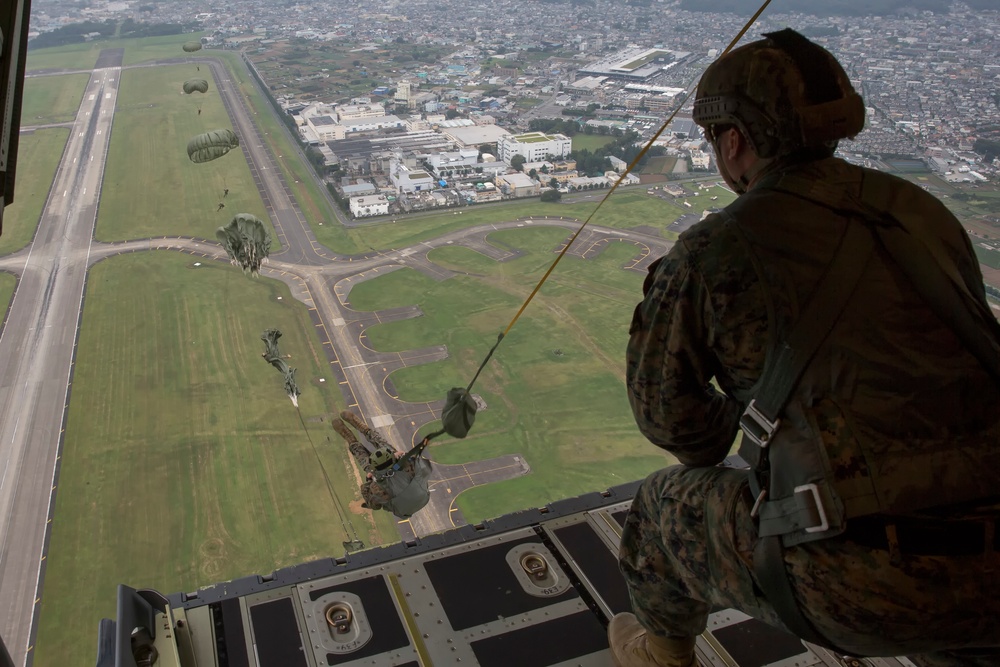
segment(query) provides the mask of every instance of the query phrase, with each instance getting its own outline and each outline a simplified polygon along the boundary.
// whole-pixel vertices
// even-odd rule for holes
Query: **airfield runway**
[[[4,261],[4,268],[16,268],[19,280],[0,340],[0,631],[16,664],[23,664],[29,649],[29,631],[38,614],[39,583],[44,567],[43,557],[58,461],[76,335],[101,184],[116,101],[123,50],[105,51],[93,69],[31,247]]]

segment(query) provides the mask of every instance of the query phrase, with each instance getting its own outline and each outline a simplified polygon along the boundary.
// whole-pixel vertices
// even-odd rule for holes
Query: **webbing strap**
[[[400,471],[405,464],[411,459],[421,454],[423,450],[427,447],[431,439],[445,432],[440,430],[427,436],[416,446],[412,448],[393,464],[390,469],[394,472]]]
[[[768,356],[760,383],[760,389],[753,402],[757,411],[771,422],[776,422],[817,350],[832,330],[857,286],[874,249],[874,239],[867,225],[858,220],[850,220],[847,225],[836,253],[786,340],[775,348],[776,354]]]

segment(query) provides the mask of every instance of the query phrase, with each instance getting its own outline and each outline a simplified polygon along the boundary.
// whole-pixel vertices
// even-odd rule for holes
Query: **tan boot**
[[[331,426],[349,445],[358,442],[356,437],[342,420],[336,417],[331,420]]]
[[[679,638],[660,637],[647,632],[632,613],[620,613],[613,617],[608,627],[609,642],[615,667],[700,667],[694,652],[695,637]]]

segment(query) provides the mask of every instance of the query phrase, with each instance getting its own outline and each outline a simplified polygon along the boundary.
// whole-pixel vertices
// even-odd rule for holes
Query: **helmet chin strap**
[[[723,157],[723,154],[717,143],[713,141],[712,145],[716,155],[716,160],[719,171],[727,185],[735,192],[740,195],[744,194],[747,190],[749,185],[745,174],[738,180],[733,178]]]

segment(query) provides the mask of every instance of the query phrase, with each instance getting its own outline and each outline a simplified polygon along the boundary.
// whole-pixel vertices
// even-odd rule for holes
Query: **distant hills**
[[[795,12],[823,16],[863,16],[892,14],[904,10],[930,11],[941,13],[948,11],[955,0],[825,0],[821,2],[814,0],[774,0],[767,11],[771,13]],[[716,0],[708,4],[702,0],[681,0],[680,7],[689,11],[734,13],[738,14],[749,15],[756,11],[762,3],[762,0]],[[1000,10],[1000,0],[960,0],[973,9],[984,10]]]

